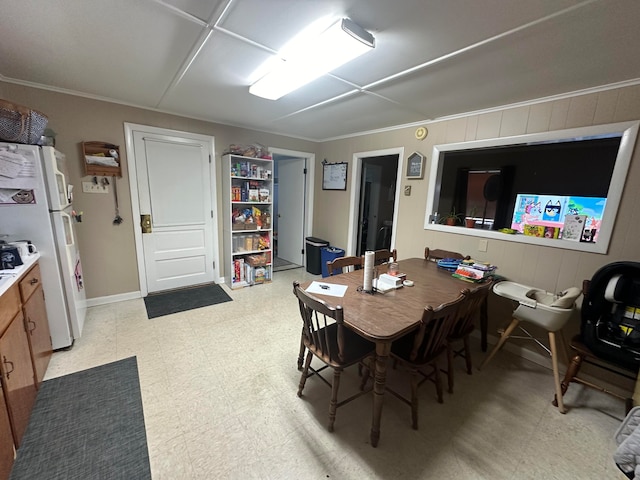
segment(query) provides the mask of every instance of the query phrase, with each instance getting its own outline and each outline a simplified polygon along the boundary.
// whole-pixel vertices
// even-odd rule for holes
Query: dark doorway
[[[390,249],[395,203],[397,170],[399,157],[395,155],[362,158],[358,223],[358,236],[356,246],[356,255],[362,255],[368,250],[375,250],[385,248]]]

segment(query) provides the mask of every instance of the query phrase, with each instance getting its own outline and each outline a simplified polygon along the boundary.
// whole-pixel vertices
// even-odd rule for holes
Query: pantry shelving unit
[[[273,239],[271,222],[273,193],[273,160],[269,159],[246,157],[232,154],[222,156],[223,214],[223,240],[226,282],[233,289],[270,282],[272,278],[272,245]]]

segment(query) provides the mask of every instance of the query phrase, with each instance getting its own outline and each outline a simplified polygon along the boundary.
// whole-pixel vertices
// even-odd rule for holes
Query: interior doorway
[[[273,272],[302,267],[305,265],[304,246],[306,233],[311,231],[312,207],[309,199],[313,197],[313,169],[314,155],[306,152],[299,152],[270,148],[274,163],[274,201],[272,218],[273,238]]]
[[[362,255],[368,250],[375,250],[384,248],[391,249],[395,246],[395,229],[397,218],[397,205],[399,201],[399,191],[398,186],[401,180],[401,165],[404,152],[403,148],[367,152],[361,152],[354,155],[354,173],[352,179],[351,191],[350,228],[347,250],[350,255]]]

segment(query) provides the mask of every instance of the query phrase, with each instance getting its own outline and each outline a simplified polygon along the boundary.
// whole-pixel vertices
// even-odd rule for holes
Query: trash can
[[[321,248],[321,269],[323,278],[329,276],[329,272],[327,266],[327,262],[333,261],[335,259],[340,257],[344,257],[345,253],[344,249],[329,246]]]
[[[321,264],[321,248],[329,246],[329,242],[315,237],[306,237],[305,247],[306,253],[307,272],[312,274],[319,275],[322,273]]]

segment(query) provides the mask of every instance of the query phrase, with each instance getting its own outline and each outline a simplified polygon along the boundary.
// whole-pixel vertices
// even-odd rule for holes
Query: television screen
[[[566,216],[585,216],[584,231],[582,241],[595,242],[601,223],[606,202],[606,197],[590,197],[568,196],[525,194],[517,194],[512,221],[511,228],[519,232],[529,235],[552,238],[561,238]]]

